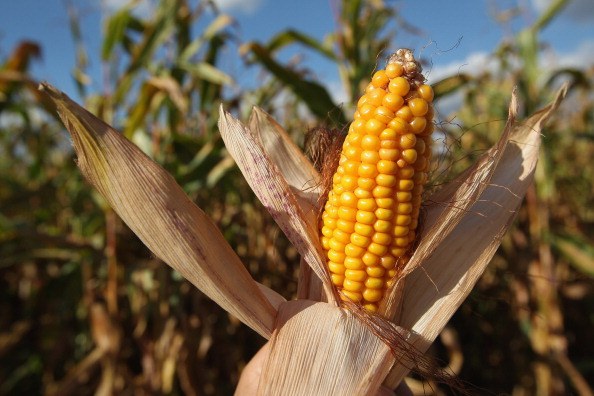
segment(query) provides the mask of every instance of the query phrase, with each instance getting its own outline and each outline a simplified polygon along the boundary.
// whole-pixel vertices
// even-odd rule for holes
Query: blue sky
[[[386,2],[396,6],[404,20],[423,31],[420,37],[399,29],[393,48],[407,47],[422,51],[433,63],[429,78],[435,80],[457,70],[470,70],[474,67],[488,67],[487,55],[497,47],[501,40],[533,22],[551,0],[463,0],[455,1],[433,0],[394,0]],[[33,66],[34,78],[47,81],[74,95],[74,86],[70,74],[74,63],[75,51],[69,31],[65,0],[5,0],[0,15],[0,54],[5,57],[20,40],[27,39],[39,42],[42,46],[44,57]],[[281,30],[291,27],[322,39],[335,28],[333,10],[338,0],[216,0],[222,10],[231,14],[238,21],[238,34],[244,41],[253,40],[266,41]],[[591,0],[574,0],[558,18],[544,30],[541,37],[548,44],[544,61],[551,66],[561,65],[586,67],[594,65],[594,7]],[[82,19],[84,40],[87,45],[92,67],[90,71],[94,89],[99,89],[101,82],[99,54],[103,16],[126,1],[120,0],[71,0],[76,6]],[[340,84],[334,65],[310,53],[304,53],[304,63],[315,71],[321,80],[334,88]],[[228,53],[228,58],[223,66],[233,72],[239,84],[251,85],[254,75],[245,71],[238,53]],[[496,10],[501,11],[519,5],[524,11],[505,26],[495,23],[493,16]]]

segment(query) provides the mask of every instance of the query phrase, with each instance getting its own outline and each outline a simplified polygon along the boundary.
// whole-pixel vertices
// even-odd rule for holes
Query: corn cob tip
[[[404,49],[399,49],[388,58],[387,65],[394,64],[398,64],[402,66],[403,70],[403,77],[407,78],[409,82],[418,86],[423,84],[426,81],[422,74],[422,67],[420,63],[415,59],[413,51],[409,49],[403,48]]]

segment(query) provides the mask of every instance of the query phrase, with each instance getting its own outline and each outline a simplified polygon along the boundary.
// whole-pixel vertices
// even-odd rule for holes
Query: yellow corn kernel
[[[416,134],[419,134],[424,131],[425,127],[426,127],[427,123],[426,119],[423,117],[415,117],[410,119],[409,123],[410,127],[410,130]]]
[[[389,221],[381,220],[377,220],[373,225],[375,231],[380,232],[387,232],[390,230],[392,223]]]
[[[359,210],[356,215],[356,221],[360,223],[369,225],[373,225],[376,220],[375,214],[373,212],[369,211]]]
[[[390,234],[386,233],[375,233],[372,238],[372,242],[383,245],[388,246],[389,246],[392,241],[392,237]]]
[[[366,103],[367,103],[375,107],[377,107],[381,105],[383,99],[386,94],[385,90],[381,89],[376,89],[364,95],[367,98]],[[358,108],[360,107],[359,105]]]
[[[399,95],[395,93],[387,93],[383,98],[381,104],[388,109],[392,111],[397,111],[404,103],[404,99]]]
[[[381,258],[380,262],[381,266],[384,270],[389,270],[395,267],[396,263],[396,260],[393,254],[389,255],[387,255]],[[393,250],[392,248],[391,251]]]
[[[395,224],[402,226],[406,226],[410,224],[411,222],[411,216],[405,215],[400,215],[400,214],[396,216]]]
[[[366,198],[364,199],[359,199],[357,203],[357,209],[370,212],[375,210],[377,208],[377,204],[373,198]]]
[[[390,128],[387,128],[383,130],[379,136],[378,141],[378,145],[379,143],[382,148],[381,144],[387,145],[386,144],[386,143],[399,139],[399,135],[395,130]],[[391,147],[384,147],[386,148],[393,148]]]
[[[340,204],[344,206],[351,207],[356,207],[357,205],[357,199],[354,193],[344,191],[340,196]]]
[[[403,97],[409,92],[410,88],[410,84],[407,79],[404,78],[399,76],[392,79],[389,83],[388,88],[389,92],[391,92]]]
[[[365,132],[372,135],[379,135],[387,125],[375,118],[370,118],[365,125]]]
[[[328,265],[329,269],[333,274],[342,275],[345,273],[345,268],[343,264],[334,262],[333,261],[329,261]]]
[[[365,268],[363,261],[359,258],[350,257],[346,257],[344,263],[344,267],[347,269],[359,270]]]
[[[400,117],[396,117],[387,124],[389,128],[393,129],[397,134],[403,134],[407,133],[410,127],[408,124],[408,120],[406,120]],[[398,111],[400,111],[401,107]]]
[[[360,119],[366,121],[372,118],[374,114],[375,110],[375,107],[368,103],[366,103],[358,110],[360,117]]]
[[[387,288],[408,262],[417,232],[419,211],[421,206],[422,184],[426,182],[431,150],[433,123],[433,89],[424,83],[418,64],[406,50],[399,50],[391,59],[385,70],[376,71],[358,102],[354,120],[350,125],[322,216],[321,241],[326,254],[332,283],[336,286],[342,299],[358,303],[371,312],[376,312]]]
[[[383,296],[383,290],[379,289],[365,289],[362,296],[365,301],[373,302],[377,302],[381,300]]]
[[[344,274],[346,278],[352,281],[360,282],[364,282],[367,278],[367,274],[365,270],[346,270]]]
[[[372,82],[371,82],[374,87],[379,88],[385,88],[388,84],[390,82],[390,78],[387,76],[385,71],[383,70],[379,70],[373,75]]]
[[[352,292],[358,292],[363,290],[364,286],[363,282],[360,282],[349,279],[345,277],[343,285],[344,290]]]
[[[387,108],[388,107],[381,106],[377,108],[376,107],[375,115],[375,119],[376,119],[384,124],[388,124],[393,118],[394,116],[394,112]]]
[[[370,277],[365,280],[364,286],[369,289],[380,289],[384,287],[385,283],[384,279],[378,278]]]
[[[337,219],[335,225],[336,223],[336,228],[340,230],[348,233],[352,233],[354,231],[354,227],[355,223],[354,222],[341,219]]]
[[[359,187],[354,190],[354,194],[360,199],[373,197],[370,190]]]
[[[359,223],[355,223],[354,231],[358,234],[362,236],[369,237],[373,237],[374,233],[374,228],[370,225]]]
[[[368,266],[366,269],[367,274],[369,277],[373,277],[378,278],[383,277],[386,271],[384,267],[380,266]],[[378,262],[380,261],[378,258]]]
[[[409,123],[415,118],[409,106],[403,106],[396,112],[396,116],[401,119]]]
[[[415,117],[421,117],[425,115],[428,111],[429,107],[427,101],[422,98],[415,98],[410,100],[408,104],[411,111]]]
[[[361,146],[363,150],[368,150],[375,151],[379,150],[380,146],[380,137],[373,135],[365,135],[361,140]]]
[[[395,176],[393,175],[379,174],[375,179],[377,185],[385,187],[392,187],[396,185],[397,180]]]
[[[376,175],[377,177],[378,172],[375,164],[363,163],[361,163],[358,169],[358,173],[360,177],[367,178],[375,178]]]
[[[393,220],[394,216],[394,211],[390,209],[383,208],[379,208],[374,212],[378,221],[381,220],[388,221]]]
[[[346,257],[345,257],[344,261],[345,263],[348,258],[359,258],[364,255],[365,251],[364,249],[351,243],[350,243],[345,246],[344,252]]]
[[[356,209],[349,207],[340,207],[338,210],[338,217],[343,220],[350,221],[355,221],[356,219],[356,213],[357,213]]]
[[[328,259],[332,262],[342,265],[346,256],[344,252],[341,252],[333,250],[329,250],[328,253]],[[337,271],[333,271],[331,272],[335,272]]]
[[[379,150],[379,157],[381,160],[392,161],[394,162],[398,160],[400,156],[400,151],[396,149],[393,149],[383,148]]]
[[[384,255],[388,252],[388,247],[374,242],[371,242],[368,246],[368,251],[380,257]]]
[[[414,183],[412,180],[406,179],[404,179],[399,181],[398,186],[399,190],[404,191],[411,191],[414,187]]]
[[[418,91],[422,98],[426,100],[427,102],[431,102],[432,101],[434,97],[434,93],[432,89],[429,85],[421,85],[418,89]]]
[[[352,292],[345,289],[343,289],[342,292],[343,295],[351,301],[356,302],[358,302],[362,300],[362,294],[357,292]]]
[[[329,241],[328,245],[330,249],[337,251],[344,251],[346,244],[343,243],[334,238],[330,237],[329,236]]]
[[[402,65],[397,63],[389,63],[386,67],[385,71],[386,75],[389,79],[393,79],[402,75],[404,69]],[[430,88],[429,86],[426,87]]]
[[[401,149],[410,149],[415,148],[417,143],[417,139],[414,133],[406,133],[408,134],[401,135],[399,139],[399,144]]]
[[[352,233],[350,237],[350,241],[353,245],[365,248],[370,244],[370,238],[356,233]]]
[[[376,184],[375,179],[371,178],[366,178],[360,177],[357,181],[357,186],[362,189],[368,191],[372,190],[375,186]],[[362,197],[358,197],[359,199],[363,199]]]
[[[362,259],[363,263],[367,266],[367,269],[371,267],[376,266],[380,263],[380,258],[376,255],[372,253],[368,252],[366,252],[361,259]]]
[[[402,237],[407,236],[409,232],[409,228],[405,226],[398,226],[398,225],[394,227],[393,236],[396,237]]]
[[[399,174],[398,174],[401,179],[412,179],[414,175],[414,168],[410,166],[406,166],[399,169]]]
[[[402,159],[408,164],[413,164],[416,162],[417,158],[417,154],[416,150],[412,149],[407,149],[402,151],[401,156],[402,154]]]
[[[372,191],[372,195],[377,199],[381,199],[390,197],[393,193],[393,189],[388,187],[381,186],[377,185]]]
[[[393,207],[394,203],[394,199],[392,198],[378,198],[379,199],[376,199],[377,206],[384,209],[390,209]]]
[[[334,285],[338,286],[342,286],[345,280],[345,275],[331,274],[331,280]]]
[[[335,229],[331,237],[341,243],[345,244],[345,247],[350,241],[350,236],[351,234],[345,232],[337,229]]]
[[[399,168],[398,167],[396,162],[392,161],[385,160],[382,160],[378,161],[377,166],[378,173],[383,174],[388,174],[392,175],[398,173]]]

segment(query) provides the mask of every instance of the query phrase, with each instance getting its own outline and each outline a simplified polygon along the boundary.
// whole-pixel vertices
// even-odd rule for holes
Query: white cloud
[[[212,0],[222,11],[239,11],[248,14],[255,12],[262,2],[262,0]]]
[[[576,22],[594,22],[594,12],[592,11],[594,7],[592,0],[571,0],[564,10],[561,13],[561,15]],[[533,8],[539,13],[544,12],[552,4],[554,0],[531,0]]]
[[[564,68],[574,68],[584,70],[594,65],[594,40],[582,41],[573,51],[561,53],[556,52],[552,50],[542,53],[539,61],[542,72],[542,78],[547,79],[550,72]],[[435,83],[446,77],[462,73],[472,76],[476,76],[486,71],[493,72],[497,71],[498,63],[491,55],[485,52],[477,52],[470,54],[464,59],[446,64],[429,67],[425,70],[428,75],[428,82],[431,84]],[[462,93],[458,93],[453,95],[449,95],[438,101],[437,105],[440,114],[445,115],[449,114],[457,110],[462,103],[463,97]]]
[[[594,40],[584,41],[579,44],[574,51],[566,53],[556,54],[558,53],[548,53],[543,57],[542,62],[545,65],[550,65],[549,68],[572,68],[585,69],[594,65]]]
[[[140,0],[135,2],[134,1],[133,13],[139,17],[148,17],[155,9],[155,5],[153,1],[149,0]],[[133,4],[131,0],[101,0],[101,4],[106,13],[110,14],[118,10],[127,5]]]

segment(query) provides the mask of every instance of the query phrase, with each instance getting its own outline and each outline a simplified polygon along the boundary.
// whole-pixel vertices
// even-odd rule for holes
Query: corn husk
[[[58,113],[71,134],[80,169],[86,178],[101,194],[130,228],[154,254],[172,267],[222,307],[265,337],[269,337],[272,332],[276,310],[250,275],[210,218],[189,199],[181,188],[169,174],[119,133],[48,84],[43,84],[42,88],[56,105]]]
[[[261,110],[255,110],[248,128],[221,108],[219,127],[227,148],[256,194],[307,263],[324,289],[328,303],[303,300],[287,302],[275,292],[255,283],[212,222],[185,195],[169,175],[118,133],[50,86],[44,86],[72,136],[82,172],[122,218],[152,251],[226,309],[262,335],[271,338],[258,390],[259,394],[342,394],[349,395],[376,394],[381,384],[395,388],[415,362],[409,357],[412,346],[420,354],[427,349],[468,294],[486,267],[511,223],[532,179],[537,160],[542,125],[557,107],[565,91],[560,92],[554,103],[520,123],[515,121],[515,98],[510,109],[510,118],[499,142],[479,159],[478,163],[430,197],[417,250],[382,308],[386,318],[371,318],[356,310],[351,311],[339,306],[326,269],[315,218],[315,204],[319,198],[319,177],[283,129]],[[310,274],[300,274],[300,283],[312,283]],[[317,288],[308,284],[309,291]]]
[[[293,191],[295,187],[290,184],[297,180],[308,180],[308,172],[316,172],[312,169],[300,170],[297,162],[305,159],[288,156],[279,160],[296,163],[293,167],[285,165],[282,169],[291,169],[293,173],[300,176],[287,181],[277,164],[271,160],[262,141],[267,138],[257,136],[258,131],[266,131],[276,134],[278,139],[288,146],[295,144],[282,138],[282,134],[287,134],[275,128],[248,128],[221,107],[220,111],[219,128],[227,149],[236,162],[250,186],[262,204],[269,212],[281,229],[303,258],[322,281],[329,301],[338,301],[331,286],[329,274],[325,267],[325,261],[323,251],[319,241],[317,223],[311,219],[312,210],[310,200],[303,199],[299,200]],[[281,145],[273,145],[268,147],[274,150]],[[311,215],[306,217],[306,212]]]

